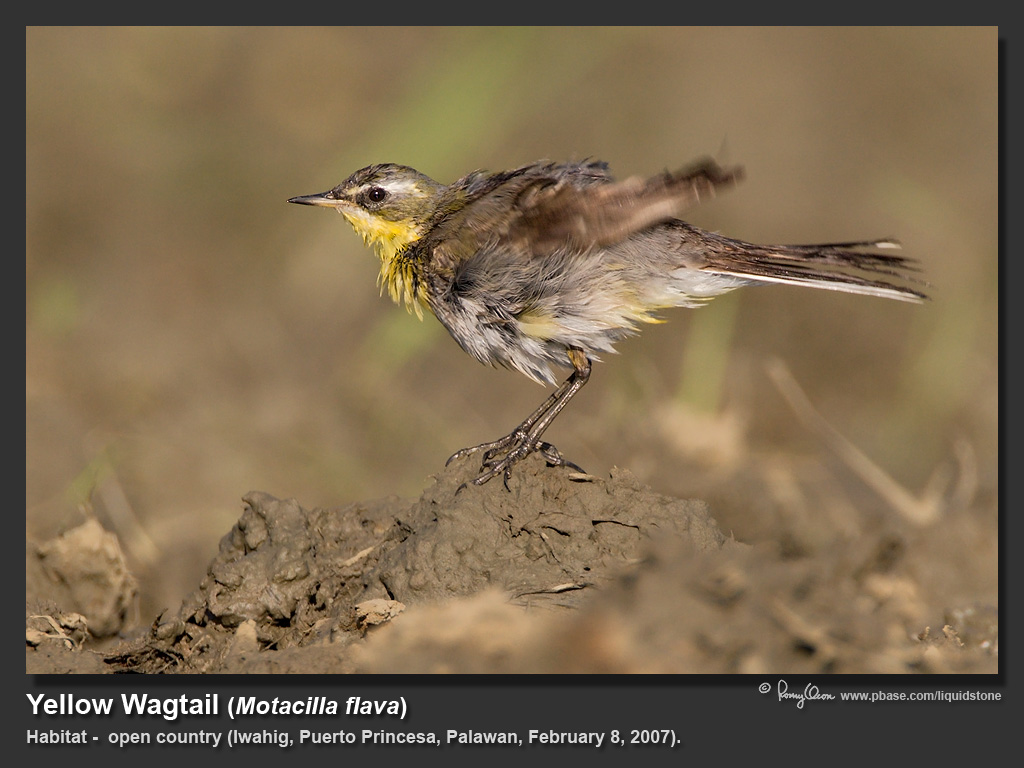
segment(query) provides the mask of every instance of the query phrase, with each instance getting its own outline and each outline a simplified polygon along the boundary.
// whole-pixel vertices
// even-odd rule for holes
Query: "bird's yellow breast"
[[[421,227],[411,220],[391,221],[357,209],[342,209],[341,212],[368,246],[375,250],[381,261],[381,269],[378,279],[382,294],[386,286],[389,296],[397,303],[404,303],[407,308],[422,319],[422,307],[428,307],[425,284],[419,277],[411,259],[407,258],[407,247],[422,237]]]

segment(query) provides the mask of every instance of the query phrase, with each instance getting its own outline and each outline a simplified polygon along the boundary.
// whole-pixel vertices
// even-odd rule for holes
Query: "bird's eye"
[[[370,188],[367,192],[367,197],[369,201],[376,203],[382,202],[386,198],[388,194],[386,190],[380,187],[374,187]]]

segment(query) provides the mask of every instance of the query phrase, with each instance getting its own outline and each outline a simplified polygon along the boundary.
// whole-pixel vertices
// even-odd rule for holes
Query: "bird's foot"
[[[582,473],[586,472],[574,463],[564,458],[553,444],[532,437],[521,428],[517,429],[499,440],[460,450],[451,456],[446,464],[480,450],[484,451],[481,463],[481,474],[475,478],[460,485],[456,492],[458,493],[470,484],[480,486],[497,476],[502,475],[506,490],[510,490],[508,484],[513,466],[533,452],[540,452],[549,466],[565,466]]]
[[[484,451],[482,459],[482,466],[486,466],[494,454],[498,453],[509,446],[523,443],[527,437],[527,431],[521,425],[511,433],[497,440],[461,449],[452,454],[445,463],[446,468],[452,463],[478,451]]]

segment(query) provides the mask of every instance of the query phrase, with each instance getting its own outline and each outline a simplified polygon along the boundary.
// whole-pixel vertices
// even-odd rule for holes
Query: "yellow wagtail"
[[[557,383],[550,365],[571,367],[571,373],[529,417],[503,438],[456,452],[448,461],[483,450],[480,474],[470,482],[480,485],[501,473],[506,486],[514,464],[536,450],[551,464],[578,468],[541,437],[557,415],[588,380],[592,362],[643,323],[658,322],[657,311],[673,306],[694,307],[737,287],[765,283],[783,283],[918,302],[926,295],[900,282],[919,282],[907,273],[914,268],[908,258],[880,251],[899,247],[891,240],[803,245],[757,245],[705,231],[676,218],[683,210],[742,178],[741,168],[724,169],[705,159],[679,172],[615,182],[603,162],[534,163],[501,173],[474,172],[446,186],[403,164],[378,164],[363,168],[326,193],[291,198],[288,202],[334,208],[343,215],[381,259],[380,288],[421,316],[423,307],[431,311],[466,352],[482,362],[512,368],[541,383]]]

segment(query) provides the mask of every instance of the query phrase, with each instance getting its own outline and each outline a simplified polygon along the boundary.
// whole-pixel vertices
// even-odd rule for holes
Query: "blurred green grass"
[[[741,291],[696,312],[676,311],[597,366],[591,382],[550,435],[567,456],[596,474],[621,464],[668,494],[715,496],[701,452],[707,435],[662,434],[654,423],[662,408],[742,414],[723,440],[738,441],[746,456],[821,453],[767,382],[760,362],[775,355],[785,360],[822,414],[910,488],[919,488],[960,437],[974,446],[986,498],[995,498],[997,441],[997,223],[996,30],[992,28],[44,28],[27,29],[26,125],[27,521],[29,536],[47,536],[76,517],[67,495],[100,456],[118,457],[102,475],[117,481],[164,558],[149,575],[162,584],[145,597],[160,610],[194,582],[239,512],[241,495],[255,488],[324,507],[394,493],[413,496],[453,450],[503,434],[542,399],[544,391],[514,373],[484,369],[463,354],[431,317],[421,323],[377,294],[375,259],[339,217],[285,205],[288,196],[325,190],[362,165],[388,161],[407,163],[445,182],[476,168],[502,169],[533,160],[600,157],[620,176],[653,173],[709,153],[747,168],[747,182],[688,217],[699,226],[762,242],[810,242],[893,236],[920,262],[935,299],[923,307],[783,288]]]

